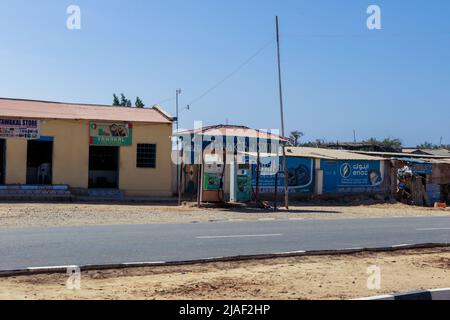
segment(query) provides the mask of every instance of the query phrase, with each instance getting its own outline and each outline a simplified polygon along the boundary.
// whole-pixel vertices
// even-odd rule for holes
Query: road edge
[[[444,288],[442,289],[435,289],[416,291],[415,292],[401,293],[390,295],[384,295],[365,298],[358,299],[354,299],[354,301],[433,301],[431,300],[438,301],[450,301],[450,288]]]
[[[272,259],[281,258],[298,257],[319,256],[323,256],[327,255],[332,256],[366,253],[404,251],[422,249],[449,248],[450,243],[425,243],[423,244],[416,244],[412,245],[408,244],[395,245],[386,247],[368,248],[350,248],[329,250],[294,251],[288,252],[252,255],[246,255],[223,257],[215,257],[193,260],[167,261],[143,262],[137,262],[110,264],[97,264],[79,266],[75,265],[39,267],[29,267],[20,269],[0,271],[0,278],[14,277],[19,276],[28,276],[40,274],[47,274],[66,273],[74,268],[79,268],[80,271],[96,271],[120,269],[126,269],[152,267],[179,266],[216,263],[221,262],[229,262]]]

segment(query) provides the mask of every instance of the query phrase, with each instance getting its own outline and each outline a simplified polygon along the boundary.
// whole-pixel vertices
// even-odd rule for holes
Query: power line
[[[175,100],[175,98],[168,98],[163,100],[162,100],[159,102],[155,104],[152,105],[160,105],[166,102],[171,102]]]
[[[236,74],[247,65],[273,43],[276,39],[273,37],[259,49],[251,56],[241,64],[233,71],[203,93],[196,98],[191,101],[188,105],[189,107],[199,101],[203,98],[221,85]]]

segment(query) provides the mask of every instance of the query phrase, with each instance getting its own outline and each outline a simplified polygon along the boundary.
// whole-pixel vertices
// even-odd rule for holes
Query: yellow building
[[[171,153],[172,117],[158,107],[141,109],[93,105],[87,105],[12,99],[0,99],[0,184],[6,186],[50,186],[61,185],[68,186],[73,193],[89,194],[89,190],[119,190],[126,196],[143,196],[148,197],[171,196]]]

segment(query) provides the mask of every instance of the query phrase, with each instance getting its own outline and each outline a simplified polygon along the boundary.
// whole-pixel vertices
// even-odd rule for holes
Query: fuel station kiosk
[[[280,140],[288,141],[278,135],[242,126],[218,125],[180,132],[176,135],[181,141],[182,146],[179,156],[180,161],[179,166],[180,190],[184,198],[190,196],[191,199],[197,198],[198,203],[243,203],[253,201],[257,192],[252,186],[254,167],[258,167],[259,159],[263,154],[267,156],[273,150],[278,152]]]

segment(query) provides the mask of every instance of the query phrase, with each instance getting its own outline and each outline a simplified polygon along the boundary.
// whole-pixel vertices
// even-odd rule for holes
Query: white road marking
[[[148,265],[160,264],[164,264],[167,262],[163,261],[157,261],[155,262],[133,262],[123,263],[122,265],[128,266],[132,266],[143,265],[143,266]]]
[[[302,250],[301,251],[297,251],[285,252],[280,252],[274,254],[276,255],[283,255],[298,254],[302,254],[307,252]]]
[[[419,228],[415,230],[418,231],[437,231],[446,230],[450,230],[450,228]]]
[[[262,218],[258,219],[258,221],[274,221],[277,219],[275,218]]]
[[[79,266],[71,265],[69,266],[57,266],[39,267],[31,267],[27,268],[27,270],[32,271],[49,270],[56,270],[72,268],[77,267]]]
[[[236,235],[218,236],[199,236],[195,238],[200,239],[216,239],[235,238],[243,238],[262,237],[276,237],[283,236],[283,234],[256,234],[254,235]]]
[[[393,245],[392,248],[396,248],[410,246],[410,244],[401,244],[397,245]]]

